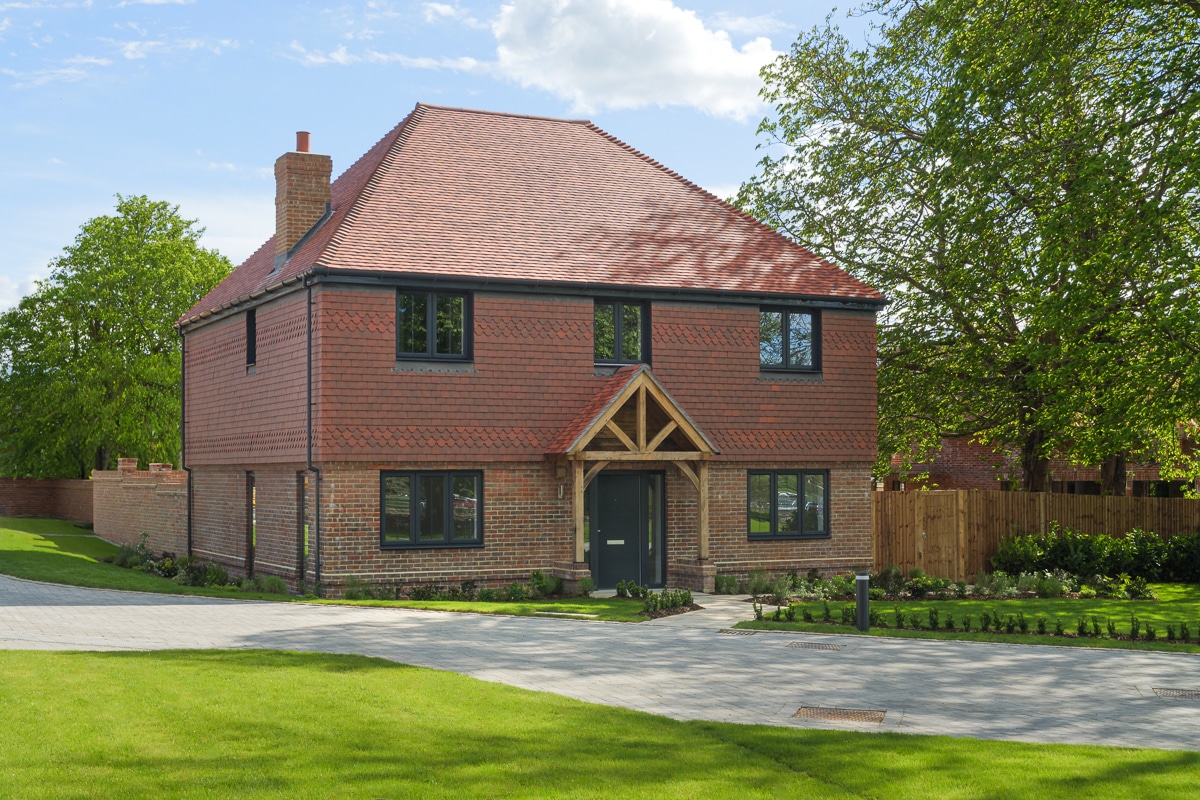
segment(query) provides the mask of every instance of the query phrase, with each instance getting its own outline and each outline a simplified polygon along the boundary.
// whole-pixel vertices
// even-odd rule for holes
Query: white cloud
[[[14,89],[26,89],[39,87],[55,82],[76,82],[86,79],[92,75],[89,71],[78,66],[63,66],[23,72],[7,69],[0,69],[0,74],[16,79],[10,86]]]
[[[467,11],[456,4],[450,4],[438,2],[425,2],[422,6],[424,20],[428,23],[432,23],[444,20],[454,21],[475,28],[483,28],[487,27]]]
[[[0,20],[0,35],[11,28],[11,20],[6,17],[2,20]]]
[[[445,69],[457,71],[486,71],[489,65],[469,57],[450,58],[414,57],[399,53],[368,50],[361,53],[350,52],[344,44],[331,51],[309,50],[294,40],[289,47],[294,55],[288,56],[306,66],[349,65],[362,63],[381,64],[397,64],[403,67],[434,70]]]
[[[780,32],[791,31],[793,26],[770,15],[762,15],[750,17],[739,16],[722,11],[708,18],[708,21],[713,28],[735,34],[744,35],[760,35]]]
[[[0,313],[16,306],[21,298],[33,292],[36,288],[36,281],[43,278],[48,274],[48,270],[44,268],[34,273],[17,278],[0,273]]]
[[[65,59],[61,63],[72,65],[83,65],[106,66],[111,65],[112,61],[106,58],[91,56],[78,55]]]
[[[66,162],[56,157],[52,157],[47,160],[51,165],[60,166],[65,165]]]
[[[715,116],[743,120],[761,110],[759,70],[778,55],[768,39],[759,36],[736,49],[726,31],[709,29],[692,11],[681,9],[668,0],[514,0],[503,7],[492,28],[497,41],[497,73],[524,86],[542,89],[572,102],[578,112],[591,113],[599,109],[632,109],[647,106],[686,105]]]
[[[149,55],[177,50],[184,50],[191,51],[205,49],[216,55],[220,55],[227,49],[236,49],[239,45],[238,40],[228,39],[213,40],[197,38],[179,39],[173,41],[144,39],[127,41],[106,40],[118,49],[122,56],[129,60],[137,60],[145,58]]]
[[[136,60],[141,59],[152,53],[165,51],[168,47],[167,42],[160,40],[142,40],[113,42],[125,58],[129,60]]]
[[[123,0],[114,7],[119,8],[140,5],[191,5],[195,0]]]

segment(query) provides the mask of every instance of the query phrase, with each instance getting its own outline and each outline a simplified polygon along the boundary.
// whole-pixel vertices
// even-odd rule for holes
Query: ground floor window
[[[748,531],[750,539],[777,539],[829,536],[828,518],[829,471],[753,470],[748,472]]]
[[[481,472],[443,471],[432,472],[416,471],[388,471],[381,473],[381,546],[385,548],[404,548],[474,546],[482,544],[483,501]]]

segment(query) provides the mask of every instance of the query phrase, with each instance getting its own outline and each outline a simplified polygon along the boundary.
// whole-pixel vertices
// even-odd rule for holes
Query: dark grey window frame
[[[748,539],[752,541],[771,541],[831,538],[830,493],[830,470],[776,469],[774,470],[748,470],[746,487],[747,533]],[[792,531],[778,532],[777,479],[780,474],[798,476],[798,489],[797,501],[801,530],[798,532]],[[803,531],[803,490],[806,476],[822,475],[824,485],[822,517],[825,523],[824,531]],[[770,475],[770,495],[771,501],[770,524],[771,532],[766,533],[751,531],[751,478],[757,475]]]
[[[822,335],[821,312],[818,308],[785,306],[760,306],[760,343],[761,341],[761,313],[784,313],[781,323],[783,365],[762,364],[760,351],[760,369],[765,372],[806,373],[820,373],[822,366],[822,349],[821,345]],[[790,327],[787,316],[794,313],[810,315],[812,322],[812,365],[794,366],[788,363],[791,350],[790,341]]]
[[[396,361],[473,361],[473,296],[471,292],[453,291],[434,291],[422,289],[408,289],[401,287],[396,290],[395,299],[395,339]],[[436,353],[437,325],[436,327],[437,300],[438,296],[447,297],[458,297],[463,299],[463,355]],[[426,295],[426,350],[421,353],[401,352],[400,347],[400,299],[402,295],[422,295]]]
[[[380,548],[388,550],[480,548],[484,543],[484,480],[482,470],[396,470],[380,472]],[[410,509],[409,540],[387,539],[386,482],[389,477],[409,477],[410,493],[414,493],[419,477],[440,476],[447,484],[443,493],[445,505],[444,512],[445,526],[444,539],[423,541],[419,540],[418,515]],[[471,476],[476,480],[477,499],[476,512],[476,524],[477,538],[470,540],[453,540],[453,478]]]
[[[246,311],[245,321],[246,331],[246,366],[255,366],[257,353],[257,336],[256,309],[253,308]]]
[[[600,304],[610,304],[614,305],[614,358],[610,359],[595,358],[595,342],[593,341],[594,364],[615,365],[651,363],[651,302],[642,300],[630,300],[608,297],[596,297],[593,302],[593,337],[595,337],[595,307]],[[637,359],[624,359],[615,356],[622,352],[622,343],[623,333],[621,308],[625,306],[638,306],[641,310],[641,357]]]

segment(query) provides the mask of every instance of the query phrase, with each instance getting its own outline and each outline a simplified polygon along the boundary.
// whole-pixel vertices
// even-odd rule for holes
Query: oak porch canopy
[[[584,492],[594,477],[610,464],[629,462],[667,462],[672,464],[696,486],[698,497],[698,556],[702,561],[709,558],[708,460],[718,451],[652,374],[645,364],[622,367],[603,386],[569,426],[551,444],[548,455],[567,459],[573,464],[573,511],[576,563],[584,562]]]

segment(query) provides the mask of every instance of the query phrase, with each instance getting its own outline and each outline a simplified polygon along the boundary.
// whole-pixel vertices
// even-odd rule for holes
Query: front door
[[[599,588],[614,588],[619,581],[632,581],[638,584],[661,585],[663,580],[663,564],[661,474],[636,472],[604,472],[597,476],[591,488],[593,530],[590,536],[593,575]]]

